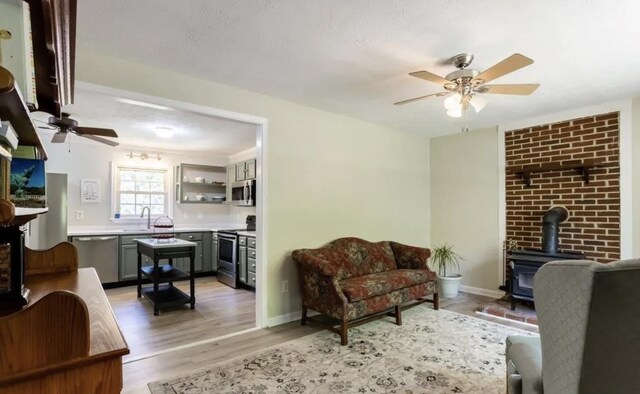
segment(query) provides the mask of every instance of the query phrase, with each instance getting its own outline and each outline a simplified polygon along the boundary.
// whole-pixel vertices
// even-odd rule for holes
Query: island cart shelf
[[[152,303],[154,310],[154,316],[158,315],[160,310],[179,306],[185,304],[190,304],[191,309],[195,309],[195,279],[194,266],[196,243],[179,239],[166,240],[162,239],[148,238],[144,239],[136,239],[137,245],[137,294],[138,298],[143,296]],[[173,266],[173,258],[189,257],[190,261],[190,268],[188,273]],[[173,285],[173,283],[182,280],[190,280],[190,294],[188,295]],[[153,259],[153,266],[142,266],[142,254]],[[151,279],[152,285],[144,288],[142,286],[142,276]],[[160,265],[158,261],[168,259],[168,264]]]

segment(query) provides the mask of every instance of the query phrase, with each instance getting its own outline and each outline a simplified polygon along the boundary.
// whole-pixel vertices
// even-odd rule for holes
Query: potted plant
[[[437,247],[432,250],[431,263],[437,274],[438,284],[438,292],[441,298],[453,298],[458,295],[459,285],[462,278],[460,272],[460,262],[462,259],[453,249],[453,245],[449,245],[445,243],[443,246]]]

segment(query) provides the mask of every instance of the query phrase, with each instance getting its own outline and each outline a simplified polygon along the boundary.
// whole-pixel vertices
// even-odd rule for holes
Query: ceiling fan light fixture
[[[462,97],[459,93],[454,93],[446,98],[444,101],[444,107],[449,111],[460,111],[462,107],[461,101]]]
[[[462,117],[462,107],[460,106],[459,108],[455,108],[453,109],[447,110],[446,114],[451,117],[455,118],[459,118]]]
[[[487,104],[487,100],[481,96],[477,95],[473,95],[469,102],[473,107],[475,109],[476,113],[480,112]]]

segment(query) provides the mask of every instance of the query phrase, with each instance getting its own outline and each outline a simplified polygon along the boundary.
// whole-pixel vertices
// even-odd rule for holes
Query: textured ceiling
[[[112,128],[119,134],[118,142],[124,147],[135,147],[158,151],[175,151],[201,153],[224,157],[256,147],[256,126],[254,125],[211,116],[196,114],[175,109],[168,110],[156,109],[120,102],[117,97],[76,89],[74,105],[65,106],[64,110],[70,113],[72,118],[78,121],[80,126]],[[170,127],[175,135],[167,140],[156,136],[156,127]],[[50,139],[54,131],[39,129],[44,138]],[[46,120],[48,115],[36,112],[35,119]],[[87,141],[73,137],[78,141]]]
[[[441,98],[394,108],[392,102],[440,91],[438,86],[407,76],[408,72],[424,69],[443,75],[454,69],[442,62],[461,51],[475,53],[473,67],[482,70],[517,51],[534,59],[533,65],[500,79],[494,83],[540,83],[541,87],[530,97],[488,96],[489,104],[482,112],[469,117],[469,128],[489,126],[508,121],[640,95],[640,51],[636,50],[640,36],[640,2],[633,0],[604,1],[582,0],[553,1],[473,0],[432,1],[418,0],[391,1],[387,0],[246,0],[199,0],[183,1],[161,0],[84,0],[79,2],[78,33],[79,57],[84,48],[250,90],[409,131],[436,135],[459,130],[463,121],[446,117]]]

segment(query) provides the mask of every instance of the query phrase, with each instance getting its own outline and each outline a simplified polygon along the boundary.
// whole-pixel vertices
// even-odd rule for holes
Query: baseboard
[[[296,311],[290,313],[273,317],[267,319],[267,327],[272,327],[288,323],[294,321],[299,321],[301,318],[301,311]],[[308,310],[307,315],[309,317],[314,316],[320,314],[317,312]]]
[[[492,290],[481,288],[463,285],[460,285],[459,288],[460,291],[474,294],[497,298],[501,298],[503,297],[505,293],[501,291],[496,290]]]

